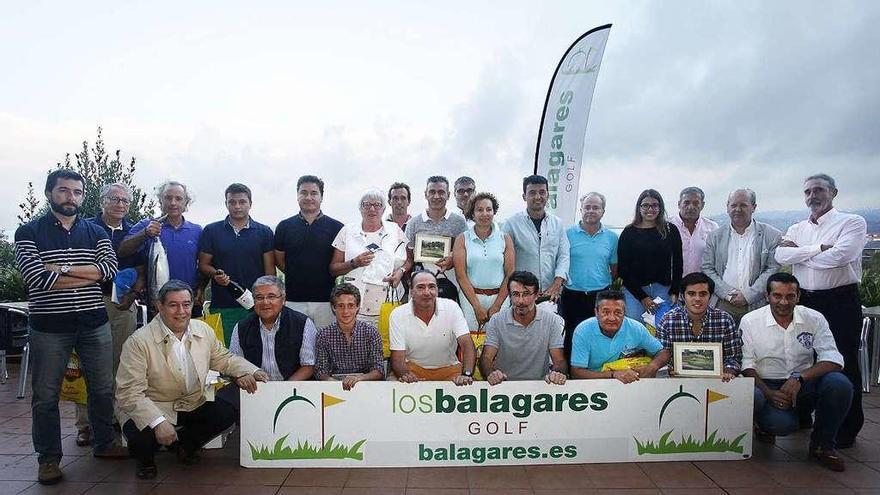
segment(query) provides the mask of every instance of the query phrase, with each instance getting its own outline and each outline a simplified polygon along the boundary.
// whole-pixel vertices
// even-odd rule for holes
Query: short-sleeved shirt
[[[199,251],[213,256],[211,263],[216,269],[223,270],[230,278],[246,289],[251,287],[256,279],[266,274],[262,256],[274,250],[274,235],[269,227],[250,219],[246,227],[237,232],[230,223],[228,215],[224,220],[209,224],[204,228],[199,243]],[[238,308],[239,306],[231,292],[224,287],[218,285],[212,279],[211,283],[212,293],[211,308]]]
[[[406,351],[405,358],[423,368],[434,369],[449,366],[459,363],[456,353],[458,347],[457,338],[469,334],[469,328],[460,307],[453,301],[437,297],[435,314],[427,325],[414,314],[411,301],[394,309],[390,316],[390,351]]]
[[[506,374],[509,380],[541,380],[549,370],[551,349],[562,349],[564,344],[563,332],[564,322],[560,316],[538,308],[534,319],[527,327],[514,320],[512,307],[493,315],[484,327],[486,335],[484,345],[498,349],[493,366]]]
[[[620,328],[612,338],[607,337],[601,331],[597,317],[592,317],[578,325],[573,336],[573,346],[570,366],[589,369],[593,371],[601,371],[604,364],[623,358],[641,355],[643,350],[648,356],[653,356],[663,349],[663,344],[648,333],[647,329],[640,323],[630,318],[625,318]]]
[[[569,243],[570,255],[569,276],[566,287],[571,290],[588,292],[603,289],[609,286],[612,282],[611,274],[609,266],[617,263],[617,250],[618,238],[617,234],[602,225],[596,233],[591,235],[582,228],[579,223],[567,228],[566,233]]]
[[[121,242],[128,236],[133,224],[127,218],[123,218],[119,227],[114,228],[109,226],[104,222],[102,217],[100,215],[86,220],[96,225],[103,228],[109,237],[115,253],[117,253]],[[146,255],[142,252],[138,252],[122,258],[117,258],[119,270],[145,265],[146,261]],[[112,292],[112,280],[101,284],[102,291],[104,295],[110,295]]]
[[[443,218],[439,221],[435,222],[424,212],[412,217],[407,224],[405,232],[409,242],[408,248],[413,249],[415,245],[415,238],[417,234],[424,234],[442,236],[448,237],[454,240],[459,235],[467,230],[467,224],[464,217],[456,213],[451,212],[447,209]]]
[[[202,230],[201,226],[183,219],[183,223],[177,229],[167,222],[161,223],[161,232],[159,238],[166,252],[171,279],[176,279],[185,282],[195,289],[198,285],[199,277],[197,267],[198,244]],[[146,229],[152,219],[147,218],[134,225],[129,232],[130,237]],[[146,256],[149,252],[150,243],[156,240],[149,237],[142,245],[139,252]]]
[[[287,301],[298,302],[327,302],[334,283],[334,278],[328,270],[334,250],[331,244],[344,224],[328,216],[320,214],[310,225],[300,213],[280,222],[275,231],[275,250],[284,252],[286,295]]]

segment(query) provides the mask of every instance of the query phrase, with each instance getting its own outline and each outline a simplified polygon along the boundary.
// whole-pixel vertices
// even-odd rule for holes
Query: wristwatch
[[[797,380],[802,386],[804,384],[804,380],[801,375],[800,371],[795,371],[790,374],[789,379],[793,379]]]
[[[462,371],[462,375],[468,377],[472,378],[473,376],[473,371]]]
[[[61,274],[68,274],[71,269],[71,266],[68,264],[64,264],[60,266],[59,270]]]

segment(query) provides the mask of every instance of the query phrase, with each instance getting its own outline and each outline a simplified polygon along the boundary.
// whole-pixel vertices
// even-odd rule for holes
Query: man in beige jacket
[[[153,456],[159,444],[175,448],[179,461],[191,465],[199,461],[198,451],[209,440],[232,425],[236,418],[235,410],[225,401],[207,402],[204,393],[206,376],[209,368],[234,377],[238,386],[250,393],[256,392],[257,381],[269,381],[266,373],[243,358],[231,354],[216,338],[212,329],[203,322],[191,319],[193,292],[190,286],[178,280],[171,280],[160,289],[157,302],[158,314],[149,324],[136,331],[124,344],[116,379],[116,394],[119,416],[131,455],[137,459],[137,478],[152,479],[158,475]]]

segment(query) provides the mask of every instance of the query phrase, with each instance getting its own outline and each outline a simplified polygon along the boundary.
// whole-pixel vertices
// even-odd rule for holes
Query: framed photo
[[[452,240],[450,237],[435,235],[417,234],[415,238],[414,257],[414,262],[427,262],[434,263],[451,254],[451,248]]]
[[[722,373],[722,343],[673,342],[673,363],[675,376],[688,377],[720,377]]]

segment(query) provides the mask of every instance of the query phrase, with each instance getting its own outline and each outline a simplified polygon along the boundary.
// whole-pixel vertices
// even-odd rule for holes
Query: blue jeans
[[[644,307],[641,303],[630,291],[624,288],[625,301],[626,307],[626,316],[644,324],[644,322],[641,316],[645,311]],[[658,283],[653,283],[647,286],[641,287],[651,298],[660,297],[665,300],[669,301],[669,286],[665,286]]]
[[[754,415],[759,428],[764,431],[776,435],[783,436],[795,432],[799,427],[799,412],[807,412],[815,410],[815,419],[811,439],[811,448],[830,449],[835,447],[835,438],[839,428],[849,409],[853,394],[853,385],[845,375],[837,371],[828,373],[817,379],[805,383],[800,389],[797,400],[797,408],[782,410],[770,405],[760,389],[755,386],[754,397]],[[774,390],[778,390],[786,380],[764,380],[765,385]]]
[[[72,350],[76,349],[87,386],[88,402],[88,411],[91,427],[94,450],[99,453],[111,446],[116,438],[113,429],[113,348],[110,324],[106,323],[96,328],[79,330],[74,333],[51,333],[31,331],[29,340],[33,373],[32,380],[33,395],[32,402],[32,434],[35,451],[39,454],[38,462],[42,463],[61,460],[62,452],[60,431],[59,394],[67,365]]]

